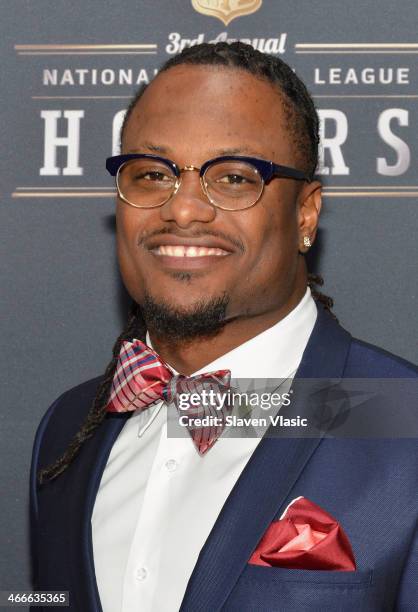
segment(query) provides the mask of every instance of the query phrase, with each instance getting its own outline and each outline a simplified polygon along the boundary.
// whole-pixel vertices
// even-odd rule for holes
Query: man
[[[122,131],[122,155],[108,160],[108,168],[117,180],[117,250],[123,281],[134,302],[126,330],[119,336],[106,374],[67,392],[50,407],[38,430],[33,453],[31,498],[37,589],[69,590],[71,610],[87,611],[310,610],[412,610],[417,603],[416,542],[417,445],[414,440],[329,439],[320,436],[230,437],[224,423],[214,438],[211,428],[190,430],[185,438],[171,435],[167,424],[176,414],[177,383],[192,386],[199,380],[228,383],[228,374],[237,379],[416,378],[418,369],[399,358],[350,337],[326,310],[327,300],[309,287],[305,256],[316,235],[321,205],[321,186],[313,177],[317,162],[318,122],[313,103],[303,84],[286,64],[240,43],[195,46],[169,61],[129,108]],[[275,550],[271,531],[284,526],[295,530],[295,536]],[[302,401],[301,412],[312,408]]]

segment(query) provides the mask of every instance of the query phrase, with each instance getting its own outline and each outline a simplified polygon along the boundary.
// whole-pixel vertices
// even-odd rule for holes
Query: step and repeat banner
[[[115,254],[114,184],[105,170],[105,157],[118,152],[120,125],[131,96],[141,84],[150,82],[163,62],[188,46],[202,42],[244,40],[263,52],[277,55],[291,65],[306,83],[315,100],[321,122],[321,163],[318,171],[324,184],[324,202],[320,233],[308,260],[311,271],[324,276],[323,292],[334,298],[334,311],[343,325],[354,335],[417,363],[418,357],[416,340],[418,224],[418,135],[417,3],[405,0],[399,9],[391,0],[350,5],[339,1],[221,0],[135,0],[113,1],[16,0],[2,3],[2,171],[1,198],[2,342],[1,481],[2,491],[0,589],[25,589],[30,585],[27,525],[27,481],[32,441],[38,421],[55,398],[66,389],[103,372],[111,354],[112,345],[123,324],[129,301],[119,278]]]

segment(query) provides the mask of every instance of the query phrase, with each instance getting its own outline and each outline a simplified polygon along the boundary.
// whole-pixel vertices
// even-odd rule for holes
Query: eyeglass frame
[[[181,183],[181,172],[186,171],[194,170],[199,172],[200,181],[203,193],[212,205],[223,210],[233,211],[244,210],[252,207],[259,201],[264,191],[264,186],[270,182],[273,178],[290,178],[296,180],[307,181],[309,184],[313,179],[305,173],[294,168],[277,164],[271,161],[255,157],[233,155],[219,156],[205,161],[200,168],[191,165],[187,165],[181,168],[172,160],[157,155],[144,153],[134,153],[130,154],[124,154],[108,157],[106,160],[106,168],[111,175],[115,177],[118,194],[121,199],[128,204],[136,208],[142,209],[157,208],[168,202],[179,190]],[[229,161],[239,161],[251,165],[256,169],[262,180],[262,187],[259,195],[254,203],[243,208],[234,209],[223,207],[212,200],[207,191],[205,180],[205,174],[209,167],[217,163],[227,162]],[[127,200],[120,189],[118,179],[122,167],[128,162],[137,159],[145,159],[143,158],[162,162],[171,169],[177,180],[168,198],[160,204],[152,206],[138,206]]]

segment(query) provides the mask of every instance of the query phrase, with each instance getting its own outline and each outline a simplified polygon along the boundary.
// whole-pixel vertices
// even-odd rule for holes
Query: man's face
[[[290,179],[273,179],[264,189],[263,195],[254,207],[238,211],[226,211],[213,207],[202,192],[198,172],[188,171],[182,173],[182,182],[178,193],[162,206],[154,209],[137,209],[119,200],[117,207],[117,236],[119,261],[124,283],[136,303],[143,304],[146,296],[181,315],[190,314],[196,308],[217,299],[227,298],[226,319],[257,316],[282,309],[292,298],[301,279],[302,261],[299,251],[301,243],[300,192],[307,185]],[[269,84],[244,71],[224,67],[181,65],[162,73],[151,83],[131,114],[124,133],[122,152],[153,153],[174,160],[180,168],[191,165],[199,168],[206,160],[225,154],[250,155],[297,168],[300,163],[278,92]],[[196,257],[178,256],[179,251],[169,247],[183,245],[216,248],[216,253]]]

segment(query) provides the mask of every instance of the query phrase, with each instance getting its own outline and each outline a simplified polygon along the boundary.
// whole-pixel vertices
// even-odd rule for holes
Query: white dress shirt
[[[199,455],[190,437],[172,437],[167,435],[167,405],[163,402],[157,402],[143,412],[137,411],[128,419],[113,446],[101,480],[92,515],[92,534],[95,571],[103,612],[177,612],[180,607],[186,588],[201,549],[234,485],[261,439],[257,437],[229,437],[224,433],[204,456]],[[317,317],[317,309],[308,287],[302,300],[284,319],[209,364],[194,374],[228,368],[233,378],[293,379]],[[152,347],[147,333],[147,344]]]

